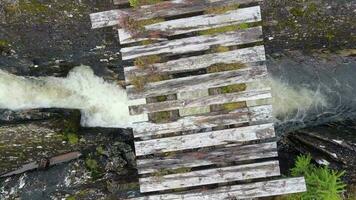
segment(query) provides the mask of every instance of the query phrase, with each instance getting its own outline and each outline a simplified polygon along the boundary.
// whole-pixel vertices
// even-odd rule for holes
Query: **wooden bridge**
[[[163,1],[148,5],[141,5],[136,1],[136,8],[130,8],[126,0],[113,0],[118,9],[91,14],[92,28],[112,26],[118,29],[122,58],[126,65],[124,69],[127,86],[128,98],[133,102],[129,108],[130,114],[138,117],[134,129],[135,147],[140,187],[141,199],[246,199],[302,192],[306,190],[304,178],[281,178],[280,173],[275,135],[272,119],[271,92],[265,81],[268,77],[262,35],[260,3],[258,0],[183,0]]]

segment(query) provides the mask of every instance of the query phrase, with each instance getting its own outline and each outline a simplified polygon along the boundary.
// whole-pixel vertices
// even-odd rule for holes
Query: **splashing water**
[[[91,68],[86,66],[79,66],[70,71],[66,78],[47,77],[33,78],[34,77],[27,78],[13,75],[0,70],[0,108],[13,109],[11,110],[42,108],[61,108],[80,109],[82,114],[81,125],[86,126],[119,127],[127,127],[131,126],[133,119],[129,116],[128,107],[128,101],[126,93],[120,86],[106,82],[102,78],[95,76]]]
[[[95,76],[91,68],[87,66],[79,66],[70,71],[66,78],[46,77],[41,77],[37,78],[16,76],[0,70],[0,108],[12,109],[13,110],[41,108],[61,108],[80,109],[82,113],[82,117],[81,124],[84,126],[119,127],[130,127],[137,118],[133,119],[129,114],[128,109],[128,101],[126,91],[116,84],[105,82],[102,78]],[[283,116],[296,110],[300,111],[309,109],[313,105],[319,104],[326,105],[325,97],[312,91],[302,88],[294,88],[276,79],[272,79],[270,84],[273,92],[274,116]]]

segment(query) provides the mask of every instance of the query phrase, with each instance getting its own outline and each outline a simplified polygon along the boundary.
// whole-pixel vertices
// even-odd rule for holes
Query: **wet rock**
[[[92,30],[90,21],[89,14],[100,10],[107,10],[112,5],[112,1],[108,0],[63,0],[59,1],[55,0],[35,0],[11,1],[8,0],[0,2],[0,68],[19,75],[38,76],[65,76],[72,67],[81,64],[92,66],[96,74],[104,77],[108,80],[116,80],[118,76],[116,72],[120,57],[117,53],[118,49],[116,38],[116,32],[111,28],[96,30]],[[104,59],[108,60],[108,62],[99,62]]]
[[[328,165],[330,168],[340,170],[340,171],[345,170],[346,172],[344,179],[347,183],[356,183],[356,160],[355,156],[356,152],[356,140],[355,133],[356,121],[340,121],[303,129],[287,134],[281,142],[284,145],[288,146],[288,149],[293,149],[304,154],[310,154],[316,162],[321,165]]]

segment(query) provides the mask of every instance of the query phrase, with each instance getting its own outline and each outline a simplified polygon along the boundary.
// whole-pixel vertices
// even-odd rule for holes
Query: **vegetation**
[[[135,8],[139,7],[143,5],[150,5],[158,3],[164,1],[162,0],[129,0],[130,6]]]
[[[219,45],[217,46],[212,47],[210,51],[213,53],[220,53],[229,51],[231,49],[228,47]]]
[[[151,116],[151,120],[156,123],[163,123],[168,122],[171,118],[171,111],[162,111],[160,112],[152,113]]]
[[[141,91],[143,90],[145,85],[148,83],[152,82],[156,82],[169,79],[169,77],[168,75],[158,74],[150,74],[146,76],[131,76],[129,77],[130,83],[134,86],[137,91]]]
[[[92,178],[95,180],[102,176],[102,170],[99,165],[97,161],[96,160],[91,158],[92,157],[89,157],[85,159],[85,165],[86,167],[91,173]]]
[[[233,5],[228,5],[220,7],[211,7],[207,9],[204,13],[205,14],[221,14],[225,13],[229,11],[238,9],[241,6],[238,4],[231,4]]]
[[[155,63],[161,62],[162,58],[160,56],[156,55],[152,55],[148,56],[145,56],[136,58],[134,61],[134,65],[137,67],[142,68],[146,68],[150,66]]]
[[[243,63],[238,62],[236,63],[219,63],[212,65],[207,68],[207,73],[213,73],[225,71],[237,70],[243,68],[247,66]]]
[[[241,83],[243,84],[235,84],[221,87],[217,88],[214,89],[215,90],[218,89],[218,93],[221,94],[237,92],[240,92],[246,90],[247,86],[245,83]],[[209,90],[210,92],[208,93],[212,94],[212,91],[210,90],[214,90],[213,89],[210,89]]]
[[[304,176],[306,181],[307,187],[307,192],[299,194],[290,195],[287,199],[296,200],[342,200],[341,194],[345,189],[346,185],[342,182],[341,178],[344,174],[344,172],[339,172],[332,170],[327,167],[318,167],[311,163],[311,155],[305,156],[299,156],[296,161],[295,167],[291,169],[291,176]]]
[[[242,24],[231,25],[215,28],[210,29],[206,30],[198,31],[199,35],[210,35],[222,33],[227,32],[239,30],[243,30],[248,28],[251,27],[251,24],[245,23],[240,23]]]
[[[241,108],[247,107],[246,103],[244,100],[243,102],[239,102],[227,103],[222,105],[223,110],[227,111],[231,111]]]
[[[76,144],[78,144],[79,140],[78,135],[74,133],[70,133],[72,132],[66,134],[68,142],[73,145]]]

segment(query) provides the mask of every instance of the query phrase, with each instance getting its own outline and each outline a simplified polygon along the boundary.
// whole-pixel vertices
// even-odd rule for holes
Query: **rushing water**
[[[126,91],[115,84],[105,82],[102,78],[95,76],[90,67],[84,66],[80,66],[73,69],[66,78],[44,77],[37,78],[31,77],[27,78],[13,75],[0,70],[0,108],[4,108],[16,110],[20,109],[43,108],[51,108],[49,107],[80,109],[82,112],[82,126],[89,126],[116,127],[126,127],[131,126],[132,120],[129,115],[128,110],[128,103]],[[274,112],[276,116],[284,116],[296,110],[306,110],[315,104],[319,104],[326,105],[326,101],[321,94],[315,94],[314,92],[304,88],[293,88],[277,79],[272,79],[271,83],[274,93],[273,106],[274,104]]]
[[[268,58],[268,69],[274,80],[279,80],[283,85],[273,87],[274,104],[274,109],[282,108],[283,112],[277,111],[283,115],[276,115],[276,127],[279,134],[295,130],[303,127],[312,126],[329,122],[356,118],[356,61],[355,57],[345,57],[329,54],[304,55],[298,52],[294,52],[287,55],[283,55],[278,59]],[[294,88],[295,92],[287,88]]]
[[[49,108],[53,107],[60,108],[65,108],[80,109],[82,113],[82,118],[81,122],[83,126],[121,127],[126,127],[131,125],[131,119],[128,114],[128,104],[126,92],[120,86],[106,82],[102,78],[95,76],[91,68],[86,66],[79,66],[70,71],[66,78],[46,77],[34,78],[32,77],[28,78],[16,76],[0,70],[0,108],[4,108],[16,110],[20,109],[43,108]]]
[[[343,120],[356,117],[356,63],[355,59],[338,57],[328,60],[302,55],[284,55],[277,59],[269,58],[268,67],[272,78],[270,84],[272,88],[274,113],[276,121],[277,132],[281,133],[302,127],[315,125],[330,121]],[[125,91],[116,85],[105,82],[102,78],[95,76],[89,67],[81,66],[72,70],[66,78],[45,77],[41,78],[27,78],[11,75],[1,70],[0,75],[0,107],[14,109],[22,109],[44,107],[53,107],[76,108],[81,109],[83,115],[82,124],[89,126],[126,126],[132,122],[128,120],[127,100]],[[66,185],[69,174],[73,172],[71,166],[76,164],[71,163],[54,167],[49,170],[31,172],[20,176],[7,179],[4,183],[5,187],[0,187],[0,193],[7,194],[19,194],[24,199],[47,199],[58,191],[69,192],[73,191],[73,185]],[[79,175],[78,181],[83,176]],[[42,183],[41,185],[35,183]]]

